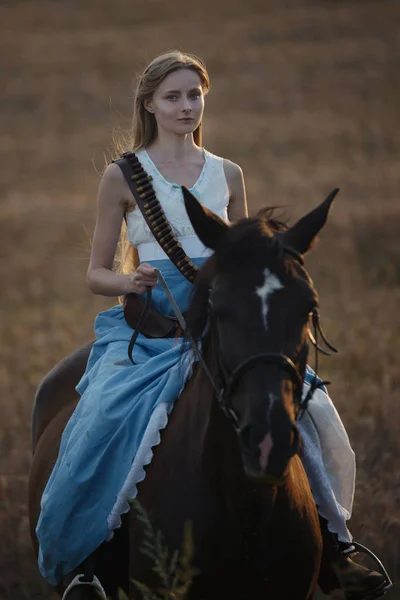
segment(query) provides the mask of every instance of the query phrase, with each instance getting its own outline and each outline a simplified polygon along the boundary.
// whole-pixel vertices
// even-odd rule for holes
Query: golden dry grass
[[[30,461],[30,413],[35,389],[42,376],[60,359],[92,336],[93,317],[111,301],[90,295],[85,285],[85,274],[94,219],[96,190],[104,159],[112,147],[112,132],[129,128],[131,112],[131,83],[134,75],[154,54],[176,46],[199,54],[206,60],[212,80],[205,130],[205,147],[238,162],[244,169],[251,213],[264,204],[284,204],[293,219],[316,204],[336,185],[342,189],[329,223],[307,264],[320,294],[325,331],[341,351],[339,357],[322,360],[321,373],[333,381],[331,392],[355,448],[358,461],[357,493],[351,529],[358,540],[370,545],[385,562],[395,580],[400,577],[400,480],[399,476],[400,388],[400,322],[398,314],[400,295],[399,201],[400,117],[400,53],[399,38],[400,8],[397,0],[259,0],[187,3],[182,0],[137,2],[15,0],[0,3],[1,35],[0,187],[1,309],[0,338],[0,540],[0,600],[47,599],[51,595],[39,578],[29,544],[26,508],[26,484]]]

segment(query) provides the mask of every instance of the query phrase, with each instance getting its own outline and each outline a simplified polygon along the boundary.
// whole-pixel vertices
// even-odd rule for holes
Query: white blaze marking
[[[270,453],[273,447],[273,441],[272,437],[270,433],[268,433],[263,440],[259,445],[260,453],[260,465],[264,471],[267,467],[268,461]],[[269,397],[268,418],[268,422],[269,428],[271,425],[271,420],[270,420],[272,408],[276,399],[275,395],[271,393],[267,396]]]
[[[268,462],[269,455],[273,446],[273,442],[272,437],[270,433],[268,433],[264,439],[259,445],[260,451],[260,464],[262,469],[265,470],[267,466]]]
[[[262,306],[262,313],[265,329],[268,329],[267,322],[267,317],[269,308],[268,303],[269,296],[273,294],[276,291],[283,288],[283,286],[279,280],[269,269],[264,269],[264,282],[262,286],[256,288],[256,293],[260,298]]]

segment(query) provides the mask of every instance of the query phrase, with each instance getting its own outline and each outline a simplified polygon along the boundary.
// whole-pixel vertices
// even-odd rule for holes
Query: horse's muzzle
[[[274,439],[271,433],[267,433],[260,443],[256,444],[253,439],[250,425],[239,433],[239,445],[241,452],[244,470],[247,478],[260,481],[270,485],[281,485],[285,480],[285,474],[289,465],[290,459],[299,451],[300,443],[300,435],[297,425],[293,423],[287,444],[283,444],[282,442],[274,443]]]

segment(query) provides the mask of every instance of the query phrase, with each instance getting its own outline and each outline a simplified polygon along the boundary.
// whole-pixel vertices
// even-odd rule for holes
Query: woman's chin
[[[174,133],[178,134],[188,134],[192,133],[197,129],[198,125],[195,121],[190,121],[192,122],[180,122],[179,121],[178,126],[173,127]]]

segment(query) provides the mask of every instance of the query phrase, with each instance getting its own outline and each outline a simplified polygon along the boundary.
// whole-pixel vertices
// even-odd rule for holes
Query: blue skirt
[[[58,458],[43,494],[41,504],[41,511],[36,531],[39,543],[39,567],[42,574],[52,585],[56,585],[65,575],[73,570],[103,542],[110,537],[110,516],[118,505],[119,495],[125,484],[153,414],[158,413],[156,429],[157,441],[151,439],[151,446],[159,441],[159,429],[166,425],[167,417],[190,375],[194,357],[189,343],[180,339],[151,339],[139,334],[133,350],[134,366],[129,360],[127,350],[133,332],[124,319],[122,306],[118,305],[99,314],[95,320],[96,341],[92,349],[84,375],[76,388],[81,398],[63,433]],[[192,286],[168,259],[150,262],[161,271],[181,311],[187,311]],[[160,283],[153,290],[153,304],[162,314],[173,315],[170,305]],[[128,502],[124,502],[120,512],[126,512],[129,508]],[[192,260],[200,267],[205,258]],[[152,454],[147,453],[144,464],[150,462]],[[130,497],[136,495],[131,488]]]

